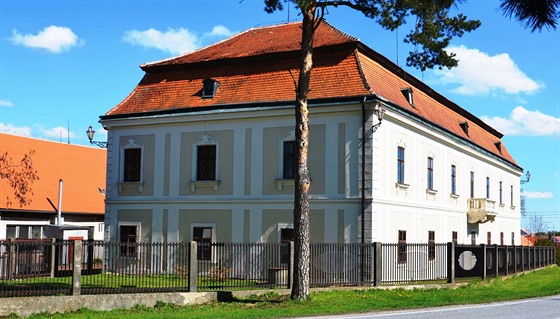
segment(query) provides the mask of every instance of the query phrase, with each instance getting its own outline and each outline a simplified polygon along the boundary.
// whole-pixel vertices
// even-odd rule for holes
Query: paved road
[[[466,305],[449,307],[433,308],[405,311],[380,312],[372,313],[316,317],[312,317],[318,319],[407,319],[411,318],[416,319],[519,319],[560,319],[560,295],[550,297],[488,304],[478,305]]]

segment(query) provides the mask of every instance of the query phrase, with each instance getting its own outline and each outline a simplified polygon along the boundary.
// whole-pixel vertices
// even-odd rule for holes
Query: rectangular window
[[[475,231],[471,231],[471,245],[474,245],[472,246],[476,245],[476,233]]]
[[[455,245],[458,244],[458,235],[457,231],[453,231],[452,234],[452,241]]]
[[[212,237],[213,227],[193,227],[193,231],[192,238],[193,236],[193,241],[197,242],[197,260],[211,260],[211,256],[212,248],[211,244],[212,242]]]
[[[486,177],[486,198],[489,199],[490,199],[490,178],[488,177]]]
[[[137,252],[138,232],[138,225],[119,225],[119,230],[120,254],[122,256],[136,256]]]
[[[502,206],[503,204],[503,194],[502,181],[500,181],[499,184],[499,202]]]
[[[474,198],[474,173],[472,170],[470,173],[470,198]]]
[[[457,194],[456,185],[456,167],[455,165],[451,165],[451,193],[453,194]]]
[[[295,176],[295,141],[284,141],[283,144],[283,179],[293,179]]]
[[[511,245],[515,245],[515,232],[511,232]]]
[[[427,188],[431,190],[435,189],[434,188],[433,179],[434,178],[433,173],[433,159],[432,157],[428,157],[427,166]]]
[[[205,181],[216,180],[216,145],[197,145],[197,181]]]
[[[397,172],[397,182],[401,184],[404,184],[405,178],[404,174],[405,164],[404,160],[405,150],[403,147],[398,147],[398,153]]]
[[[292,228],[282,228],[280,231],[280,239],[282,244],[286,244],[281,246],[281,263],[289,263],[290,259],[290,248],[289,243],[294,241],[295,240],[295,236],[294,229]]]
[[[128,148],[124,150],[124,171],[123,182],[140,182],[141,174],[141,148]]]
[[[402,230],[398,230],[398,263],[406,263],[407,261],[407,250],[406,235],[406,231]]]
[[[436,257],[435,235],[435,231],[429,231],[428,234],[428,259],[430,260],[434,260]]]
[[[504,245],[504,233],[502,232],[500,232],[500,245]]]
[[[491,239],[491,232],[487,232],[487,244],[490,245],[491,245],[492,240]]]
[[[512,184],[510,187],[510,203],[511,201],[510,206],[513,207],[514,207],[514,189]]]

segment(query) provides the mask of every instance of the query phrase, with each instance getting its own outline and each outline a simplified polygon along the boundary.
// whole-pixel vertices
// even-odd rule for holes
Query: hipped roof
[[[295,99],[295,84],[298,77],[301,34],[301,22],[251,29],[215,44],[181,56],[141,65],[146,74],[127,98],[105,114],[102,119],[142,116],[163,113],[191,112],[204,109],[225,109],[248,105],[273,105],[292,103]],[[337,101],[355,97],[372,96],[379,97],[406,112],[441,128],[494,154],[520,169],[501,141],[503,135],[467,111],[446,98],[358,40],[340,31],[325,21],[316,31],[314,41],[314,66],[311,77],[309,99],[311,108],[314,101]],[[212,79],[220,83],[214,98],[202,98],[202,83],[203,79]],[[414,102],[412,107],[400,90],[404,88],[411,88],[414,96]],[[460,126],[461,121],[469,124],[468,135]]]
[[[106,150],[78,145],[69,144],[0,133],[0,152],[7,152],[14,162],[19,162],[25,154],[32,150],[36,152],[32,155],[33,166],[37,173],[39,179],[32,184],[31,204],[20,208],[19,202],[14,198],[12,189],[6,180],[0,179],[0,210],[5,210],[27,212],[53,213],[56,211],[46,199],[50,199],[53,204],[58,207],[59,189],[59,180],[63,179],[62,204],[62,214],[91,214],[100,215],[104,214],[104,202],[105,196],[99,191],[105,189],[106,177]],[[12,203],[8,206],[6,197],[10,198]]]

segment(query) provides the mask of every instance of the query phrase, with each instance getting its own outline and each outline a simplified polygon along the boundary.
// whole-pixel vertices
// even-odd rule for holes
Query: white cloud
[[[68,129],[65,127],[58,126],[58,127],[51,128],[49,129],[41,128],[40,131],[41,136],[57,140],[66,140],[70,134],[70,138],[74,138],[75,134],[71,132],[68,135]]]
[[[449,70],[435,70],[434,73],[438,78],[438,82],[456,86],[453,90],[455,93],[463,95],[472,95],[496,93],[517,94],[521,93],[532,94],[544,87],[544,84],[538,82],[530,78],[523,72],[519,68],[507,53],[498,54],[493,56],[475,49],[470,49],[464,46],[450,47],[446,51],[456,53],[456,57],[459,61],[458,66]]]
[[[553,194],[550,192],[537,192],[527,191],[523,191],[521,194],[521,196],[525,196],[526,198],[537,199],[546,199],[553,198]]]
[[[485,122],[505,135],[547,136],[560,136],[560,118],[555,117],[550,115],[544,114],[537,110],[533,111],[530,111],[521,106],[518,106],[512,110],[509,118],[481,116],[481,119]]]
[[[176,29],[168,29],[165,33],[151,28],[150,29],[143,31],[134,30],[126,31],[123,37],[123,40],[128,43],[142,46],[146,48],[155,48],[159,50],[173,54],[180,54],[192,51],[199,47],[200,47],[200,41],[197,36],[184,28]]]
[[[46,27],[36,35],[28,34],[20,34],[17,30],[13,30],[11,40],[14,45],[22,45],[27,47],[44,49],[54,53],[60,53],[68,50],[73,47],[82,45],[85,41],[79,38],[70,28],[51,25],[51,26]]]
[[[0,107],[11,107],[15,105],[9,100],[0,100]]]
[[[22,136],[31,137],[31,129],[32,128],[25,126],[18,127],[8,123],[9,124],[0,123],[0,132],[3,133]]]
[[[218,26],[214,26],[211,32],[207,33],[204,34],[204,37],[229,37],[233,35],[234,33],[224,26],[222,25],[216,25]]]
[[[152,28],[143,31],[135,30],[130,30],[125,32],[123,38],[124,41],[130,44],[142,46],[146,48],[153,48],[176,55],[191,52],[199,48],[203,45],[203,39],[208,38],[217,38],[228,37],[234,33],[222,25],[218,25],[213,28],[211,32],[206,33],[201,37],[185,28],[175,29],[170,28],[164,32]]]

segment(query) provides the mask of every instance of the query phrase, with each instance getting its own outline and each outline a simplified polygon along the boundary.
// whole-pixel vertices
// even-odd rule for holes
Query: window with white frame
[[[405,184],[405,148],[400,146],[399,145],[397,152],[397,182],[400,184]]]
[[[279,144],[279,175],[281,179],[293,179],[295,176],[295,168],[296,170],[295,161],[296,150],[295,137],[295,131],[291,130],[280,139]]]
[[[215,224],[208,224],[192,223],[191,228],[192,240],[197,242],[197,260],[212,260],[212,242],[215,242]]]
[[[206,186],[213,187],[215,192],[218,190],[219,178],[218,162],[219,154],[219,145],[216,140],[209,135],[203,135],[197,142],[193,144],[193,152],[192,169],[193,175],[191,185],[191,190],[196,192],[196,187]]]
[[[451,194],[457,194],[456,181],[456,165],[451,165]]]
[[[289,263],[290,259],[290,248],[289,243],[295,241],[295,235],[293,225],[283,224],[278,225],[279,235],[280,236],[279,240],[282,245],[280,253],[280,263]]]
[[[428,157],[427,162],[427,189],[432,190],[434,190],[434,161],[433,157]]]
[[[486,177],[486,198],[489,199],[490,199],[490,177]]]
[[[129,139],[125,144],[121,145],[120,150],[121,157],[120,166],[120,181],[126,183],[142,182],[143,178],[143,174],[142,170],[143,164],[143,145],[139,143],[136,139]]]
[[[406,263],[407,261],[407,245],[406,234],[406,230],[399,230],[398,233],[398,246],[397,244],[398,252],[398,263]]]
[[[120,256],[125,257],[136,257],[138,254],[138,245],[140,234],[140,224],[132,222],[120,222],[118,225],[118,235],[120,247]]]

